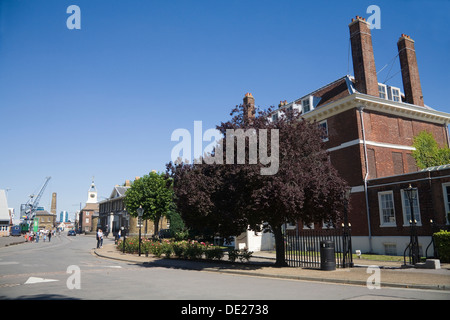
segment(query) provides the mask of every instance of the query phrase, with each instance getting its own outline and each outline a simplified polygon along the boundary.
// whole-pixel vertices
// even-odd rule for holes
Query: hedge
[[[162,257],[164,255],[167,259],[173,256],[180,259],[186,259],[195,260],[202,259],[203,257],[209,260],[221,260],[225,254],[224,250],[220,247],[207,243],[194,240],[173,241],[166,239],[160,241],[156,240],[141,239],[141,254],[152,254],[158,257]],[[234,263],[238,258],[242,262],[249,261],[253,252],[246,250],[228,250],[228,259]],[[125,245],[125,252],[134,254],[139,252],[139,238],[137,237],[126,238]],[[123,251],[123,238],[117,244],[117,250]]]
[[[433,234],[435,243],[435,246],[438,252],[441,262],[450,262],[450,232],[448,231],[440,230],[442,231]]]
[[[195,260],[204,258],[211,260],[221,260],[224,256],[224,250],[220,247],[207,243],[194,240],[173,241],[166,239],[160,241],[156,240],[141,239],[141,254],[152,254],[158,257],[162,257],[164,255],[167,259],[173,256],[177,258]],[[246,250],[230,250],[228,253],[229,260],[233,262],[238,259],[242,262],[249,260],[253,252]],[[139,245],[139,238],[137,237],[126,238],[125,245],[125,252],[128,253],[134,254],[138,253]],[[123,251],[123,238],[117,244],[117,250]]]

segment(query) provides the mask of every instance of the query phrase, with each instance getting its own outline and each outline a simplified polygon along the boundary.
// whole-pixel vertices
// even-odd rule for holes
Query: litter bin
[[[324,240],[320,242],[320,246],[321,266],[321,270],[330,271],[335,270],[336,268],[335,255],[335,246],[334,241],[328,240]]]

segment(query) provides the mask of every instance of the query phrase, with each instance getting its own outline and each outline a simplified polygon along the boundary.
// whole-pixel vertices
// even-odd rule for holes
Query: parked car
[[[161,239],[168,238],[172,237],[172,233],[170,229],[160,229],[158,233],[158,237]]]
[[[70,236],[76,236],[76,234],[75,230],[69,230],[67,235]]]

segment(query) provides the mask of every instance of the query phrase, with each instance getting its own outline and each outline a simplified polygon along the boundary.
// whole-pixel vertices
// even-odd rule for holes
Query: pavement
[[[375,276],[379,275],[379,283],[381,288],[385,287],[442,290],[450,290],[450,264],[441,264],[441,269],[428,269],[402,268],[401,263],[365,260],[359,259],[354,261],[355,267],[351,268],[338,268],[332,271],[324,271],[315,269],[292,267],[275,267],[275,254],[263,251],[254,253],[249,262],[243,263],[231,263],[224,257],[223,261],[188,260],[172,258],[160,258],[150,255],[124,254],[116,249],[114,243],[109,243],[98,249],[93,249],[92,253],[102,258],[112,259],[135,264],[145,264],[149,266],[203,271],[252,276],[266,277],[296,280],[325,282],[366,286],[369,284],[372,288],[376,285]]]

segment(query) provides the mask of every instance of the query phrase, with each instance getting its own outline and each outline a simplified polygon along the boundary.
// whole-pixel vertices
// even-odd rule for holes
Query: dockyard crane
[[[25,204],[21,204],[20,209],[20,217],[21,219],[25,217],[26,220],[31,220],[34,218],[35,212],[38,208],[39,202],[48,183],[51,178],[52,177],[46,177],[46,179],[38,194],[36,195],[33,194],[29,196],[29,200]]]

